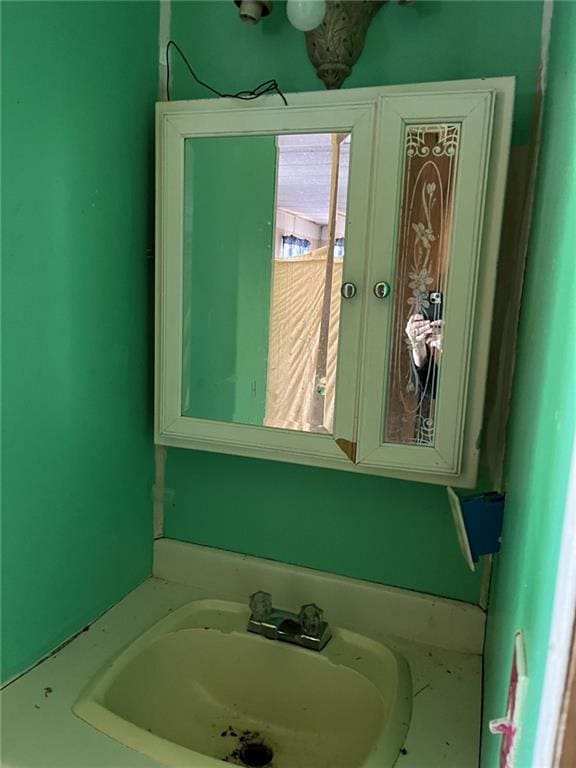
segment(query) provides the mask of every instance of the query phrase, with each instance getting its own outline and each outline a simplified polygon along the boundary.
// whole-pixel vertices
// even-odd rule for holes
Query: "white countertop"
[[[192,600],[214,597],[208,590],[150,578],[66,646],[4,689],[1,695],[2,738],[0,751],[3,768],[151,768],[158,763],[99,732],[73,715],[71,707],[90,678],[110,659],[145,630],[172,610]],[[414,695],[412,722],[405,747],[407,753],[400,755],[396,768],[478,768],[479,757],[482,657],[476,654],[453,651],[378,633],[374,635],[404,655],[411,667]]]

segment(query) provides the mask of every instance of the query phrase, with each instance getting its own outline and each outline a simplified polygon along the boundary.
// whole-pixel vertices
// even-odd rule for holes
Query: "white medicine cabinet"
[[[476,481],[497,262],[511,128],[514,82],[511,78],[491,79],[286,95],[288,107],[274,94],[249,103],[227,98],[157,104],[156,443],[270,459],[470,488]]]

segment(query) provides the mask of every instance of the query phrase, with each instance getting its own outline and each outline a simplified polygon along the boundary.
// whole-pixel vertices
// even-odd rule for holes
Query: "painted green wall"
[[[458,548],[443,488],[320,469],[169,449],[166,481],[175,491],[174,505],[166,514],[166,533],[169,537],[282,560],[380,582],[471,601],[478,600],[480,575],[468,572]],[[408,9],[391,2],[379,13],[368,33],[365,50],[346,86],[366,86],[504,75],[518,77],[514,137],[516,144],[528,140],[538,59],[541,12],[540,2],[501,2],[496,3],[468,2],[421,2]],[[274,76],[286,92],[323,89],[307,57],[304,36],[291,27],[286,19],[284,3],[275,2],[271,17],[252,29],[240,23],[232,2],[175,2],[172,7],[172,35],[187,54],[199,77],[222,91],[246,90]],[[193,81],[181,63],[174,57],[174,98],[196,98],[210,96]]]
[[[576,10],[576,3],[558,2],[554,5],[547,92],[535,213],[524,288],[507,468],[508,492],[502,546],[494,578],[489,613],[486,655],[486,689],[483,761],[484,768],[498,767],[499,738],[488,733],[487,720],[505,714],[507,681],[515,630],[522,629],[525,635],[529,684],[517,768],[532,768],[532,754],[546,661],[557,563],[567,489],[568,475],[576,425],[576,359],[573,353],[576,334],[575,304],[576,288]]]
[[[166,536],[173,538],[297,564],[386,584],[396,584],[418,590],[473,600],[477,593],[477,578],[461,565],[461,556],[455,554],[455,535],[443,488],[328,470],[238,457],[169,449],[167,466],[167,486],[175,489],[175,497],[166,515]]]
[[[465,0],[422,0],[411,7],[402,7],[392,1],[377,14],[368,32],[365,49],[343,87],[356,87],[512,75],[518,77],[514,142],[521,144],[528,140],[532,112],[538,54],[542,4],[539,0],[496,0],[492,2],[469,2]],[[172,36],[183,49],[200,79],[223,92],[231,93],[252,88],[270,78],[276,78],[281,88],[287,92],[325,89],[307,56],[304,34],[294,29],[287,20],[285,2],[274,0],[272,14],[255,27],[242,24],[234,5],[226,0],[175,0],[172,4]],[[172,99],[211,98],[211,93],[194,82],[177,55],[173,54],[173,78]]]
[[[185,143],[184,243],[183,352],[182,413],[187,416],[248,424],[263,424],[265,414],[270,302],[269,288],[272,268],[276,157],[275,138],[266,136],[251,136],[234,139],[224,137],[187,139]]]
[[[153,109],[157,88],[158,4],[153,2],[2,2],[2,20],[3,418],[2,441],[2,680],[20,672],[116,602],[149,574],[151,565],[151,485],[153,481],[151,347],[151,251],[153,244]]]

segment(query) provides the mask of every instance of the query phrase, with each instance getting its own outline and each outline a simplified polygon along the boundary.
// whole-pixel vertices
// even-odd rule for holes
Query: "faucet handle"
[[[271,594],[263,591],[257,591],[250,596],[249,604],[251,612],[251,618],[260,622],[267,620],[270,616],[272,611],[272,603]]]
[[[323,622],[323,611],[320,607],[313,603],[311,604],[306,604],[301,607],[299,614],[299,621],[302,628],[306,634],[311,637],[319,637],[320,635]]]

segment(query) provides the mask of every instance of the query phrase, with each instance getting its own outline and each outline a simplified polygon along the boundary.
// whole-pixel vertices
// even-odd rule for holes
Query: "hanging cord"
[[[244,100],[253,100],[270,93],[277,93],[282,99],[286,107],[288,103],[276,80],[272,79],[259,84],[254,90],[240,91],[234,94],[227,94],[221,92],[204,82],[200,80],[193,70],[185,55],[178,45],[173,40],[169,40],[166,47],[167,75],[166,90],[167,96],[167,100],[170,101],[170,59],[169,52],[171,46],[178,52],[185,64],[194,80],[201,86],[207,89],[217,96],[225,98],[234,98]]]

